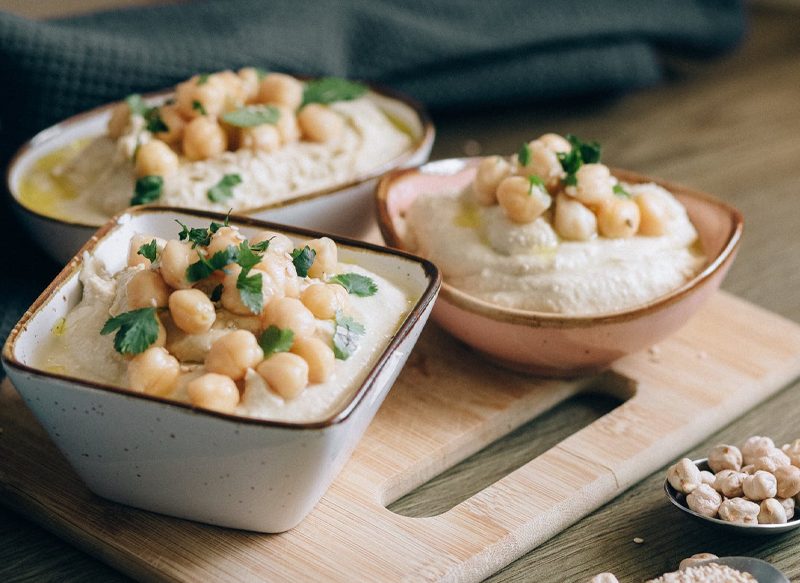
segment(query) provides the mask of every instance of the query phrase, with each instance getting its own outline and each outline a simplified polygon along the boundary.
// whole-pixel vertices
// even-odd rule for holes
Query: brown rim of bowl
[[[230,224],[273,230],[301,237],[315,238],[328,236],[338,244],[375,254],[396,256],[421,266],[428,281],[427,286],[367,375],[347,402],[341,406],[329,418],[313,422],[292,422],[252,418],[197,408],[189,404],[165,398],[134,392],[128,389],[46,371],[20,362],[14,355],[14,349],[19,336],[27,327],[29,322],[65,284],[82,265],[84,252],[90,252],[119,226],[118,219],[124,215],[161,214],[186,215],[196,218],[223,221],[227,215],[210,211],[193,211],[176,207],[133,207],[115,215],[92,236],[39,296],[10,332],[2,351],[2,361],[6,367],[15,369],[20,372],[61,381],[78,385],[83,388],[112,392],[128,398],[148,400],[161,404],[180,408],[192,413],[214,417],[239,423],[300,430],[321,429],[346,421],[357,407],[372,390],[394,351],[405,340],[437,293],[441,282],[441,276],[437,267],[430,262],[401,250],[392,249],[339,236],[333,236],[307,229],[291,227],[242,216],[230,215]]]
[[[701,200],[712,205],[730,218],[730,228],[726,242],[718,255],[709,261],[701,271],[678,288],[647,303],[629,309],[590,316],[573,316],[509,308],[496,305],[467,294],[443,280],[440,293],[441,298],[461,309],[493,320],[532,327],[563,328],[574,328],[621,323],[661,309],[675,303],[708,281],[734,254],[741,240],[744,222],[742,214],[735,208],[707,193],[649,177],[626,170],[612,168],[612,174],[623,181],[634,183],[655,183],[675,194]],[[380,181],[376,190],[377,217],[380,230],[386,244],[397,249],[403,249],[403,244],[394,228],[387,201],[391,190],[397,181],[411,174],[418,174],[429,166],[450,162],[462,163],[459,171],[475,166],[481,158],[457,158],[430,162],[417,168],[399,169],[385,175]]]
[[[378,84],[364,82],[374,94],[397,101],[411,108],[420,121],[423,131],[410,150],[381,165],[353,178],[350,181],[274,203],[239,211],[243,214],[249,215],[308,201],[354,187],[358,185],[380,177],[393,169],[397,169],[420,152],[430,148],[435,138],[436,131],[428,112],[422,104],[410,96]],[[12,171],[20,159],[34,147],[47,142],[53,135],[61,132],[65,128],[110,110],[122,101],[115,101],[72,116],[39,132],[20,146],[8,163],[5,175],[5,183],[7,194],[13,206],[40,219],[60,224],[97,230],[101,225],[84,223],[79,221],[56,218],[39,212],[23,204],[12,190],[11,177]],[[173,93],[172,88],[141,94],[147,100],[167,97]],[[295,75],[299,79],[306,81],[314,78],[309,76]],[[155,207],[159,205],[149,205]]]

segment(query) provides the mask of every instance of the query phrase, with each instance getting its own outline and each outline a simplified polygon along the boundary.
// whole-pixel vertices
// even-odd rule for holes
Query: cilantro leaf
[[[199,246],[207,246],[210,242],[211,236],[221,228],[229,226],[230,210],[223,223],[211,222],[209,228],[190,228],[179,220],[174,220],[181,226],[181,230],[178,234],[179,241],[188,240],[192,242],[192,248]]]
[[[359,341],[365,332],[365,329],[363,325],[349,316],[344,315],[340,310],[336,313],[335,324],[336,326],[332,341],[335,358],[341,360],[346,360],[358,349]]]
[[[207,111],[199,100],[193,100],[192,103],[192,109],[199,112],[203,116],[207,115]]]
[[[236,286],[239,292],[242,301],[247,308],[254,314],[260,314],[263,308],[262,281],[262,273],[257,273],[253,275],[248,275],[250,269],[242,269],[237,279]]]
[[[316,256],[316,252],[307,245],[301,249],[295,248],[291,253],[292,261],[295,267],[298,276],[302,277],[306,277],[310,268],[312,266]]]
[[[138,354],[143,352],[157,340],[159,332],[159,326],[155,308],[149,307],[134,310],[120,314],[107,320],[100,332],[101,335],[106,335],[117,330],[114,340],[114,347],[120,354]]]
[[[130,202],[131,205],[147,204],[155,201],[159,199],[162,193],[163,185],[163,177],[156,175],[148,175],[136,180],[134,194]]]
[[[308,82],[304,90],[301,107],[312,103],[329,104],[338,101],[346,101],[358,98],[365,94],[368,90],[367,86],[341,78],[331,77],[327,77]]]
[[[221,119],[230,125],[243,128],[256,126],[264,124],[276,124],[280,117],[280,110],[273,106],[265,105],[252,105],[242,107],[224,114]]]
[[[144,115],[146,122],[146,128],[150,133],[168,132],[169,128],[162,118],[158,107],[152,107]]]
[[[157,244],[155,238],[148,243],[142,245],[137,252],[137,255],[141,255],[150,261],[151,263],[156,261],[157,255]]]
[[[270,239],[266,239],[254,244],[250,244],[250,249],[255,252],[263,254],[268,248],[271,241],[273,237],[268,238]]]
[[[529,189],[529,194],[532,194],[533,188],[537,187],[541,189],[547,194],[547,189],[545,184],[543,180],[537,175],[530,175],[528,178],[530,186]]]
[[[271,324],[259,337],[258,342],[264,353],[265,358],[275,353],[289,351],[294,341],[294,332],[290,329],[281,329]]]
[[[615,195],[625,198],[632,198],[631,194],[619,183],[613,186],[613,191]]]
[[[520,148],[517,155],[519,164],[523,166],[527,166],[530,162],[531,156],[531,152],[530,147],[528,143],[523,143]]]
[[[242,177],[238,174],[225,174],[216,185],[207,191],[207,196],[210,201],[220,203],[225,201],[233,196],[233,188],[242,182]]]
[[[244,269],[249,270],[261,261],[262,257],[260,253],[254,252],[254,248],[250,246],[248,241],[243,241],[238,248],[236,262]]]
[[[124,98],[132,114],[137,115],[144,117],[149,109],[147,105],[140,94],[132,94]]]
[[[223,284],[218,284],[212,291],[209,299],[213,302],[218,302],[221,298],[222,293],[224,288]]]
[[[378,286],[371,278],[357,273],[346,273],[336,275],[330,278],[327,282],[338,284],[344,287],[348,293],[361,297],[368,297],[378,293]]]
[[[196,282],[208,277],[215,271],[223,269],[228,265],[237,261],[238,252],[236,247],[230,245],[225,249],[217,252],[209,258],[201,256],[198,261],[189,265],[186,270],[186,277],[189,282]]]
[[[561,152],[557,154],[559,160],[563,169],[567,175],[563,183],[569,186],[573,186],[577,184],[577,179],[574,175],[583,164],[599,163],[601,156],[601,146],[597,141],[584,142],[579,138],[571,134],[567,134],[566,138],[572,146],[570,151],[565,153]]]

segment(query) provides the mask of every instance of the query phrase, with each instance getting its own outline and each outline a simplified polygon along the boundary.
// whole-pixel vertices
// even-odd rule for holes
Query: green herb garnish
[[[192,242],[192,248],[199,246],[207,246],[210,242],[211,236],[221,228],[229,225],[230,210],[223,223],[211,222],[209,228],[190,228],[179,220],[175,220],[181,227],[181,231],[177,234],[180,241],[187,240]]]
[[[346,360],[357,350],[359,341],[365,332],[365,329],[363,325],[349,316],[344,315],[341,311],[338,311],[335,318],[335,330],[332,342],[335,357],[340,360]]]
[[[358,98],[365,94],[368,90],[367,86],[359,83],[336,77],[327,77],[308,82],[304,90],[301,107],[313,103],[328,104],[339,101],[346,101]]]
[[[615,184],[613,187],[613,193],[618,196],[625,198],[632,198],[631,194],[620,184]]]
[[[254,252],[262,254],[267,250],[271,241],[273,237],[269,238],[271,239],[267,239],[254,244],[250,244],[250,249]]]
[[[308,246],[301,249],[294,249],[291,253],[292,261],[295,267],[298,276],[302,277],[306,277],[311,266],[312,266],[316,256],[316,252]]]
[[[210,75],[209,73],[204,73],[198,75],[196,84],[199,86],[203,85],[209,81]]]
[[[537,175],[532,175],[528,177],[529,185],[529,195],[533,194],[533,188],[536,187],[542,189],[547,194],[547,189],[545,184],[543,180]]]
[[[236,286],[239,292],[242,301],[249,310],[255,314],[260,314],[263,308],[262,281],[262,276],[260,272],[253,275],[248,275],[250,270],[243,268],[237,278]]]
[[[159,326],[156,314],[156,308],[151,307],[138,309],[120,314],[107,320],[100,332],[101,335],[106,335],[117,330],[114,340],[114,347],[120,354],[138,354],[143,352],[157,340],[159,332]]]
[[[264,79],[269,73],[269,71],[265,69],[257,67],[254,67],[257,77],[257,79],[260,81]]]
[[[238,252],[236,247],[230,245],[225,249],[217,252],[209,258],[201,255],[198,261],[189,265],[186,269],[186,277],[189,282],[193,283],[209,277],[215,271],[223,269],[230,264],[236,262],[238,257]]]
[[[258,342],[264,353],[265,358],[276,353],[289,351],[294,341],[294,332],[290,329],[281,329],[271,324],[259,337]]]
[[[151,263],[156,261],[158,248],[155,238],[150,242],[142,245],[137,252],[138,255],[141,255],[150,261]]]
[[[530,147],[528,143],[523,143],[520,147],[517,155],[519,164],[523,166],[527,166],[530,162],[531,156],[531,152]]]
[[[225,174],[216,185],[207,191],[207,196],[210,201],[217,203],[221,203],[229,199],[233,196],[233,188],[242,183],[242,177],[238,174]]]
[[[280,117],[280,110],[274,106],[262,105],[251,105],[242,107],[224,114],[221,119],[230,125],[243,128],[256,126],[264,124],[276,124]]]
[[[159,108],[153,107],[147,111],[144,115],[146,122],[146,129],[152,133],[168,132],[169,128],[161,117]]]
[[[192,103],[192,109],[199,112],[203,116],[207,115],[207,111],[199,100],[193,100]]]
[[[572,146],[570,151],[565,153],[558,153],[557,156],[563,169],[567,175],[564,180],[564,184],[568,186],[574,186],[578,183],[575,175],[579,168],[584,164],[598,163],[601,158],[601,147],[599,143],[595,141],[589,142],[584,142],[572,134],[565,136]]]
[[[250,245],[248,241],[243,241],[238,248],[236,262],[238,264],[244,269],[249,270],[262,260],[262,252],[258,252],[255,247]]]
[[[142,177],[136,180],[134,194],[130,202],[131,205],[147,204],[155,201],[159,199],[162,193],[163,185],[163,177],[156,175],[151,175]]]
[[[355,273],[337,274],[329,279],[328,282],[338,284],[344,287],[349,294],[355,295],[361,297],[368,297],[374,295],[379,290],[377,285],[370,277]]]
[[[224,289],[223,284],[218,284],[212,291],[209,299],[213,302],[218,302],[221,298],[223,290]]]
[[[138,115],[144,117],[148,111],[149,108],[140,94],[132,94],[124,98],[130,110],[134,115]]]

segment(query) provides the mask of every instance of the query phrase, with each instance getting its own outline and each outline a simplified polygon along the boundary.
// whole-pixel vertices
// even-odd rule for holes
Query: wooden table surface
[[[800,10],[761,7],[753,8],[750,35],[740,50],[729,57],[700,65],[670,60],[671,80],[666,84],[619,99],[600,102],[585,100],[556,107],[517,107],[476,114],[437,116],[439,133],[432,158],[514,151],[521,142],[546,131],[567,132],[602,141],[606,162],[706,190],[734,203],[746,216],[746,233],[739,257],[723,288],[796,321],[800,321],[800,65]],[[800,555],[794,547],[800,542],[800,531],[777,538],[742,538],[721,534],[691,522],[668,505],[661,488],[663,474],[661,470],[588,517],[497,573],[491,581],[581,582],[602,571],[613,571],[623,583],[643,580],[675,568],[681,559],[696,552],[754,556],[773,562],[792,580],[800,581]],[[498,479],[613,407],[606,399],[584,397],[562,406],[518,430],[393,504],[392,510],[415,517],[439,513]],[[0,581],[126,581],[125,577],[17,515],[0,508]],[[730,425],[688,455],[698,457],[717,441],[736,443],[753,434],[768,434],[780,443],[800,436],[800,381]],[[0,7],[25,12],[25,3],[2,1]],[[66,4],[49,2],[53,11],[33,14],[54,14]]]

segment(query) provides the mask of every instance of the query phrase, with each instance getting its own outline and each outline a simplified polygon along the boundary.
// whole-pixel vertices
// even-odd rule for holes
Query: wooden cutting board
[[[573,381],[543,381],[494,367],[432,325],[428,327],[399,379],[347,466],[311,515],[293,531],[278,535],[262,535],[208,526],[145,512],[102,500],[86,490],[6,381],[0,392],[0,500],[92,554],[136,578],[157,581],[479,581],[567,527],[673,459],[800,376],[800,325],[721,292],[680,332],[654,349],[621,360],[604,376]],[[477,450],[567,398],[586,390],[609,392],[624,400],[623,404],[507,476],[439,516],[415,519],[391,513],[385,506]]]

